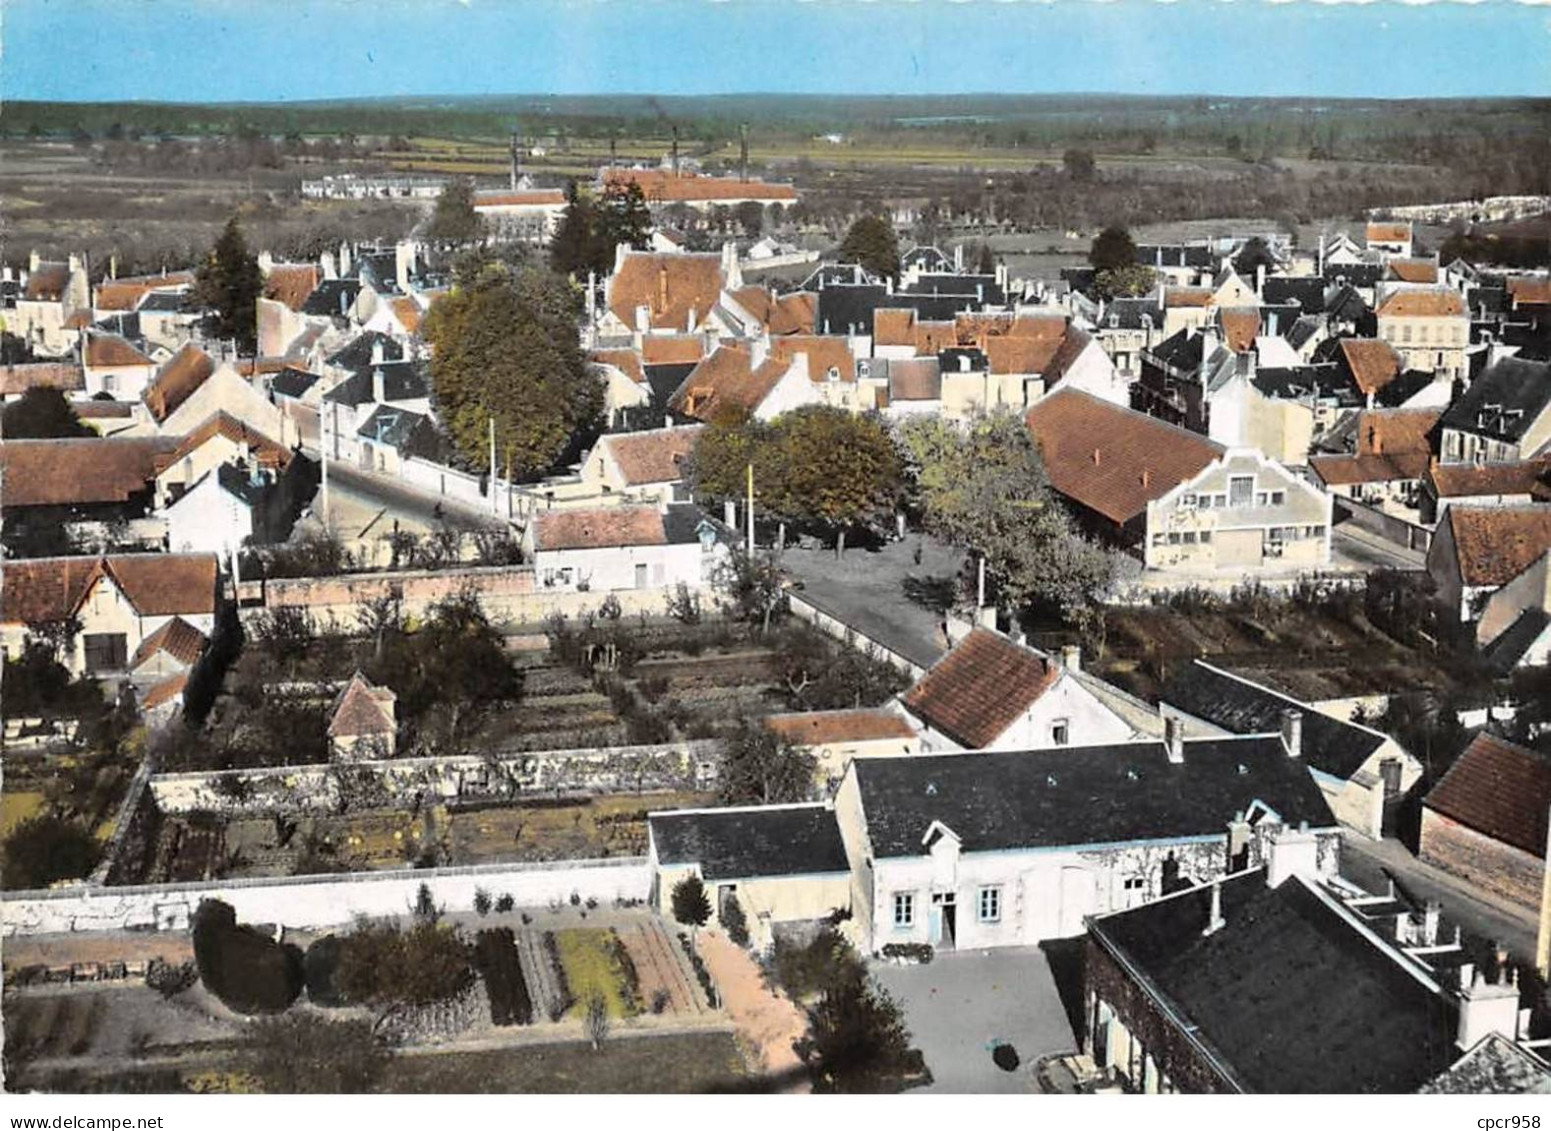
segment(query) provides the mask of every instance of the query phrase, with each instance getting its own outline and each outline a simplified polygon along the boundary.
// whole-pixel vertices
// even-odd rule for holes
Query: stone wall
[[[534,907],[578,897],[610,904],[616,900],[646,900],[650,887],[650,868],[645,857],[497,865],[185,883],[111,888],[84,884],[44,891],[8,893],[0,904],[0,936],[103,930],[184,930],[201,898],[218,898],[234,906],[239,922],[279,924],[292,929],[316,929],[347,924],[357,915],[380,917],[410,913],[422,883],[428,887],[436,903],[449,913],[472,912],[476,892],[482,889],[495,898],[510,893],[519,907]]]
[[[492,623],[509,626],[541,624],[555,612],[574,618],[596,611],[611,596],[625,614],[664,615],[672,588],[662,587],[613,591],[569,591],[541,586],[531,566],[506,567],[463,567],[441,571],[392,571],[242,582],[238,591],[244,623],[268,608],[301,608],[322,624],[334,623],[347,629],[354,625],[361,605],[398,593],[405,616],[421,617],[432,605],[467,588],[474,593]],[[708,607],[715,602],[708,585],[694,588]]]
[[[1419,849],[1422,859],[1496,895],[1538,912],[1541,903],[1544,863],[1534,855],[1491,838],[1425,806],[1422,813]]]

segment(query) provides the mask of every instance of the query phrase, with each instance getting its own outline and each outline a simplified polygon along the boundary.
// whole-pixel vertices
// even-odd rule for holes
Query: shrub
[[[910,962],[922,964],[929,964],[935,956],[935,950],[930,944],[922,943],[890,943],[883,946],[882,951],[883,957],[891,959],[898,958]]]
[[[543,938],[544,949],[551,968],[556,987],[556,1000],[550,1004],[549,1016],[551,1021],[558,1022],[575,1002],[560,956],[557,939],[553,931],[545,931]]]
[[[704,962],[693,946],[687,933],[679,932],[678,937],[681,947],[687,955],[708,1003],[714,1008],[719,1007],[719,999],[715,985]]]
[[[748,947],[750,940],[746,917],[738,898],[728,898],[721,909],[721,923],[731,941],[741,947]]]
[[[338,988],[336,975],[342,949],[341,939],[333,934],[315,940],[307,949],[303,960],[304,980],[309,1000],[318,1005],[329,1007],[337,1007],[350,1004]]]
[[[101,845],[82,824],[51,814],[42,814],[19,822],[5,839],[3,847],[3,888],[11,891],[38,889],[60,880],[85,878],[91,871],[101,855]]]
[[[419,919],[406,931],[394,923],[362,924],[342,939],[336,978],[337,989],[347,1000],[379,1006],[423,1006],[454,998],[468,987],[474,976],[468,947],[453,928],[427,919]]]
[[[203,900],[195,913],[193,925],[194,954],[199,976],[209,990],[234,1011],[246,1014],[282,1012],[297,999],[304,984],[302,953],[293,945],[277,943],[252,927],[238,925],[232,906],[217,900]]]
[[[849,971],[864,968],[850,945],[833,927],[826,927],[818,932],[806,945],[779,936],[775,939],[766,963],[766,974],[796,1002],[807,998]]]
[[[496,901],[494,907],[495,911],[499,913],[509,913],[515,908],[515,901],[512,893],[503,893]],[[524,923],[528,920],[524,915]]]
[[[482,888],[477,888],[473,900],[473,907],[477,914],[483,917],[490,912],[492,905],[492,898],[489,892]]]
[[[157,959],[152,961],[147,970],[145,978],[147,985],[168,999],[186,990],[198,980],[198,972],[194,963],[189,961],[176,965]]]
[[[664,1013],[671,999],[669,992],[665,989],[660,988],[652,994],[649,1009],[655,1015],[660,1015]]]
[[[611,930],[608,945],[614,959],[620,968],[622,985],[621,994],[627,1005],[627,1014],[635,1012],[639,1007],[634,1003],[640,1002],[640,986],[639,975],[632,957],[616,930]]]

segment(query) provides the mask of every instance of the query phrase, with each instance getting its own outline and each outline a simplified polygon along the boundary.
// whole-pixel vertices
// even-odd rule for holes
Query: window
[[[1069,741],[1069,720],[1065,718],[1060,718],[1053,721],[1051,730],[1052,742],[1056,745],[1065,746]]]
[[[1257,492],[1255,498],[1255,505],[1263,507],[1268,503],[1268,496],[1267,492]]]
[[[1180,532],[1170,532],[1168,535],[1168,544],[1173,545],[1179,545],[1181,538]]]
[[[1127,877],[1123,882],[1123,889],[1128,892],[1137,892],[1145,890],[1146,881],[1144,877],[1139,876]]]
[[[127,664],[127,642],[125,634],[87,634],[83,636],[86,667],[88,672],[121,671]]]
[[[978,920],[982,923],[996,923],[1000,921],[1001,903],[1001,889],[998,885],[979,888],[977,904]]]
[[[1272,491],[1270,494],[1270,502],[1272,506],[1282,506],[1285,502],[1285,491]]]
[[[1186,531],[1183,535],[1184,543],[1188,545],[1197,543],[1197,532],[1193,531]]]
[[[102,381],[103,392],[112,393],[116,391],[116,375],[109,373],[103,376]]]
[[[914,914],[915,898],[913,892],[902,892],[894,894],[894,927],[899,928],[908,928],[914,925]]]
[[[1252,476],[1231,476],[1230,480],[1228,502],[1230,507],[1243,507],[1251,505],[1254,494],[1254,480]]]
[[[1193,493],[1184,493],[1181,497],[1181,506],[1184,508],[1194,508],[1197,504],[1197,496]]]
[[[1212,539],[1212,532],[1209,530],[1204,530],[1200,532],[1200,543],[1209,543]]]
[[[1200,496],[1199,501],[1199,507],[1202,509],[1211,509],[1213,505],[1213,500],[1214,496],[1209,494]]]

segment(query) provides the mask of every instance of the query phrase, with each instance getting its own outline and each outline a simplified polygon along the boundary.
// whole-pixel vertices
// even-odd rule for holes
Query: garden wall
[[[675,789],[708,789],[715,783],[718,745],[713,739],[662,744],[468,756],[354,761],[339,765],[316,765],[154,775],[149,786],[160,812],[171,814],[201,811],[265,815],[280,810],[334,810],[342,799],[355,807],[382,807],[420,797],[514,800],[558,793],[631,793]]]
[[[304,609],[316,619],[352,626],[362,605],[398,591],[405,615],[419,618],[434,604],[467,588],[473,590],[487,616],[495,623],[509,625],[540,624],[556,612],[575,618],[597,610],[607,598],[615,598],[624,614],[663,615],[673,589],[662,587],[613,591],[573,591],[543,588],[530,566],[507,567],[468,567],[437,571],[389,571],[320,577],[273,579],[242,582],[239,587],[240,610],[245,622],[263,610],[286,607]],[[709,586],[694,589],[711,603]]]
[[[8,893],[0,904],[0,936],[86,931],[139,930],[184,930],[201,898],[218,898],[232,904],[240,921],[312,929],[344,925],[358,915],[378,917],[409,913],[422,883],[428,887],[436,903],[449,913],[472,912],[476,892],[483,889],[496,898],[510,893],[519,907],[543,906],[551,902],[594,899],[601,903],[648,898],[651,870],[645,857],[442,868],[108,888],[84,885],[40,891]]]
[[[810,624],[821,632],[873,657],[888,663],[914,680],[925,674],[926,667],[897,652],[815,605],[804,597],[791,593],[788,598],[789,608],[792,615]]]

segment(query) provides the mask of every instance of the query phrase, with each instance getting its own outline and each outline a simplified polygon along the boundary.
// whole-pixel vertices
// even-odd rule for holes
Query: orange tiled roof
[[[1068,387],[1049,394],[1026,413],[1026,422],[1040,448],[1051,486],[1073,501],[1121,525],[1144,513],[1148,502],[1161,497],[1180,483],[1189,480],[1223,454],[1223,447],[1197,434]]]
[[[1426,797],[1424,805],[1487,836],[1540,858],[1546,849],[1548,808],[1551,803],[1551,757],[1486,733],[1478,734]]]
[[[195,282],[193,272],[181,271],[162,275],[153,275],[106,280],[98,285],[94,306],[100,311],[133,311],[144,295],[155,290],[172,289],[190,286]]]
[[[32,388],[52,388],[64,391],[76,391],[84,388],[84,377],[79,366],[72,362],[35,362],[0,367],[0,396],[12,396],[21,394]]]
[[[562,550],[607,549],[629,546],[666,545],[667,539],[661,513],[656,506],[612,506],[592,509],[542,512],[534,517],[534,544],[539,551]]]
[[[388,301],[394,315],[407,333],[412,335],[418,332],[424,312],[412,296],[395,296]]]
[[[945,349],[955,348],[957,344],[957,325],[951,321],[930,321],[918,320],[914,323],[916,352],[920,356],[935,356]]]
[[[293,311],[299,311],[307,298],[318,286],[321,281],[321,270],[314,264],[274,264],[264,280],[263,297],[279,302]]]
[[[926,723],[968,749],[981,749],[995,741],[1054,684],[1061,671],[1053,661],[988,629],[976,628],[928,671],[901,699],[905,706]]]
[[[881,308],[874,311],[873,322],[873,346],[914,346],[917,339],[915,328],[917,313],[914,308]]]
[[[1433,463],[1428,470],[1428,479],[1437,498],[1454,498],[1525,495],[1537,500],[1551,501],[1551,456],[1536,459],[1511,462],[1476,464],[1449,464]]]
[[[671,329],[687,332],[699,327],[721,297],[723,280],[720,257],[714,255],[631,252],[609,282],[609,309],[628,327],[636,329],[636,311],[640,306],[648,308],[650,328]]]
[[[668,335],[644,335],[640,347],[642,361],[646,365],[688,364],[698,362],[705,356],[705,339],[699,335],[683,334]]]
[[[536,189],[516,192],[508,191],[485,192],[477,194],[474,201],[474,208],[505,207],[541,207],[562,206],[566,204],[565,192],[560,189]]]
[[[30,559],[0,563],[0,622],[29,624],[64,619],[75,614],[95,583],[104,576],[116,584],[137,612],[142,616],[209,615],[215,611],[217,567],[214,554],[148,554],[113,555],[105,558],[78,557]]]
[[[1247,353],[1252,349],[1260,333],[1261,323],[1260,313],[1257,307],[1220,308],[1218,316],[1224,343],[1230,351],[1239,354]]]
[[[641,353],[633,348],[596,349],[589,354],[589,359],[596,363],[612,366],[618,369],[637,385],[646,381]]]
[[[1431,459],[1431,433],[1442,413],[1442,408],[1364,410],[1357,415],[1356,430],[1357,452],[1352,455],[1310,456],[1310,466],[1327,485],[1339,485],[1420,480],[1426,473]]]
[[[856,378],[855,358],[850,349],[848,339],[842,336],[790,335],[770,340],[770,353],[772,357],[790,358],[800,354],[806,356],[809,379],[816,383],[824,383],[831,369],[838,372],[839,379],[844,382],[854,382]]]
[[[1365,238],[1368,243],[1381,242],[1404,242],[1412,239],[1412,225],[1408,222],[1395,222],[1369,221],[1366,226]]]
[[[329,723],[328,735],[335,738],[392,735],[396,728],[392,709],[397,697],[390,689],[371,684],[360,672],[356,672],[338,700]]]
[[[1434,284],[1438,282],[1439,275],[1437,262],[1431,259],[1395,257],[1387,261],[1387,273],[1394,278],[1403,282],[1417,284]]]
[[[748,286],[733,292],[733,297],[741,307],[760,322],[773,335],[784,335],[813,332],[816,296],[805,291],[782,296],[773,295],[766,287]]]
[[[178,441],[160,436],[106,439],[94,438],[8,441],[0,445],[0,469],[4,470],[5,504],[10,507],[105,503],[122,503],[143,490],[165,468]]]
[[[153,417],[158,423],[164,421],[194,393],[215,371],[215,361],[198,346],[191,342],[184,345],[162,366],[141,397]]]
[[[603,171],[602,180],[605,185],[614,182],[638,184],[649,203],[706,202],[750,199],[787,202],[797,200],[797,191],[791,186],[764,182],[757,180],[742,181],[732,178],[721,178],[689,174],[674,175],[671,171],[661,170],[608,169]]]
[[[1511,276],[1507,281],[1507,288],[1515,307],[1522,305],[1551,305],[1551,277]]]
[[[151,359],[119,334],[92,332],[87,334],[84,356],[85,366],[92,368],[100,368],[153,365]]]
[[[1165,308],[1207,307],[1213,302],[1215,292],[1209,287],[1189,287],[1178,286],[1165,288],[1164,297]]]
[[[29,273],[22,297],[26,301],[57,301],[61,299],[69,285],[71,273],[67,263],[45,262]]]
[[[785,713],[767,716],[763,725],[788,741],[801,746],[816,746],[838,743],[894,740],[909,741],[915,737],[915,733],[906,720],[892,712],[877,708]]]
[[[1551,548],[1551,503],[1522,506],[1470,506],[1455,504],[1448,508],[1446,515],[1452,533],[1462,579],[1465,585],[1475,587],[1501,586],[1512,580]]]
[[[181,696],[186,688],[191,672],[183,671],[157,683],[147,690],[140,704],[142,710],[152,710]]]
[[[195,451],[210,439],[219,436],[235,444],[246,443],[253,458],[262,466],[281,469],[288,465],[292,457],[292,452],[224,411],[217,411],[183,437],[171,458],[173,464]]]
[[[1458,292],[1448,288],[1402,290],[1390,293],[1378,307],[1376,314],[1381,317],[1431,317],[1464,316],[1466,312],[1462,298]]]
[[[207,639],[205,634],[179,616],[175,616],[142,640],[130,664],[130,670],[137,668],[162,651],[186,667],[193,664],[203,652]]]
[[[599,442],[618,468],[626,483],[633,486],[648,484],[675,482],[684,478],[686,463],[702,430],[701,426],[695,425],[633,433],[610,434],[602,437]]]
[[[670,398],[670,408],[700,420],[710,420],[719,410],[730,408],[753,413],[790,368],[790,359],[772,355],[756,368],[748,350],[736,345],[723,345],[697,365]]]
[[[1365,395],[1375,394],[1396,378],[1401,373],[1401,357],[1388,342],[1376,339],[1353,339],[1341,339],[1339,348],[1356,384]]]

